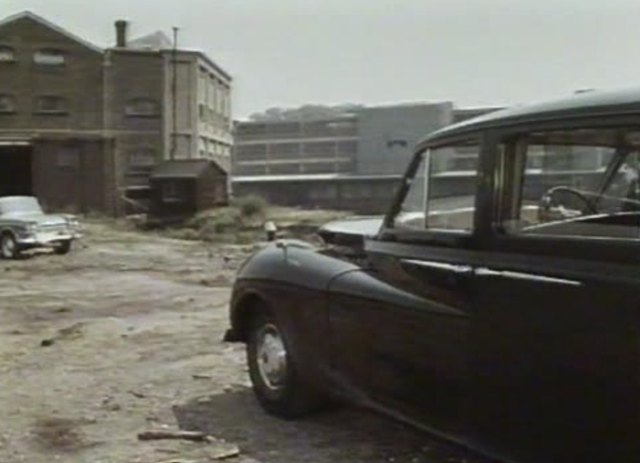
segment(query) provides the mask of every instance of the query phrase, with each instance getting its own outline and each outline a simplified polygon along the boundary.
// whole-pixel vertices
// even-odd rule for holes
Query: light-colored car
[[[53,249],[56,254],[65,254],[69,252],[73,241],[81,236],[77,219],[73,215],[63,214],[48,214],[44,213],[37,199],[29,196],[9,196],[0,198],[0,254],[2,258],[9,259],[17,258],[22,251],[33,248],[47,247]]]

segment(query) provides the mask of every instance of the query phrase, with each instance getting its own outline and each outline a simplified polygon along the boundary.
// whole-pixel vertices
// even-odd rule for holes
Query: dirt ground
[[[282,421],[264,414],[252,397],[244,360],[244,346],[220,342],[227,323],[227,308],[234,271],[252,247],[216,246],[164,238],[154,234],[119,230],[106,224],[90,223],[83,240],[67,257],[41,252],[17,261],[0,261],[0,463],[32,462],[129,463],[197,463],[213,461],[281,463],[286,462],[367,462],[430,463],[473,461],[470,457],[430,440],[428,436],[383,418],[344,407],[300,421]],[[145,430],[179,429],[205,431],[215,439],[207,444],[184,441],[138,441],[137,434]]]

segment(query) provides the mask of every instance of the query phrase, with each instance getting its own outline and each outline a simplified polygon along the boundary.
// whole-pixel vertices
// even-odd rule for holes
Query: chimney
[[[116,47],[123,48],[127,47],[127,32],[128,22],[125,20],[115,20],[116,36]]]

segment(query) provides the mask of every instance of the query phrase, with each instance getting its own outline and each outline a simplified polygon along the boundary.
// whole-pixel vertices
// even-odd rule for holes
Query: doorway
[[[33,194],[32,176],[32,159],[33,149],[31,145],[9,146],[4,146],[0,145],[0,197],[5,196],[30,196]]]

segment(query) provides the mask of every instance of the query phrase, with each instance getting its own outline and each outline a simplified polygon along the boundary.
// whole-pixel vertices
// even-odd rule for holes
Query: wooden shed
[[[150,177],[150,191],[149,214],[154,221],[165,222],[179,221],[200,211],[220,206],[226,205],[228,201],[228,188],[227,173],[213,161],[201,159],[195,160],[174,160],[164,162],[156,166]]]

